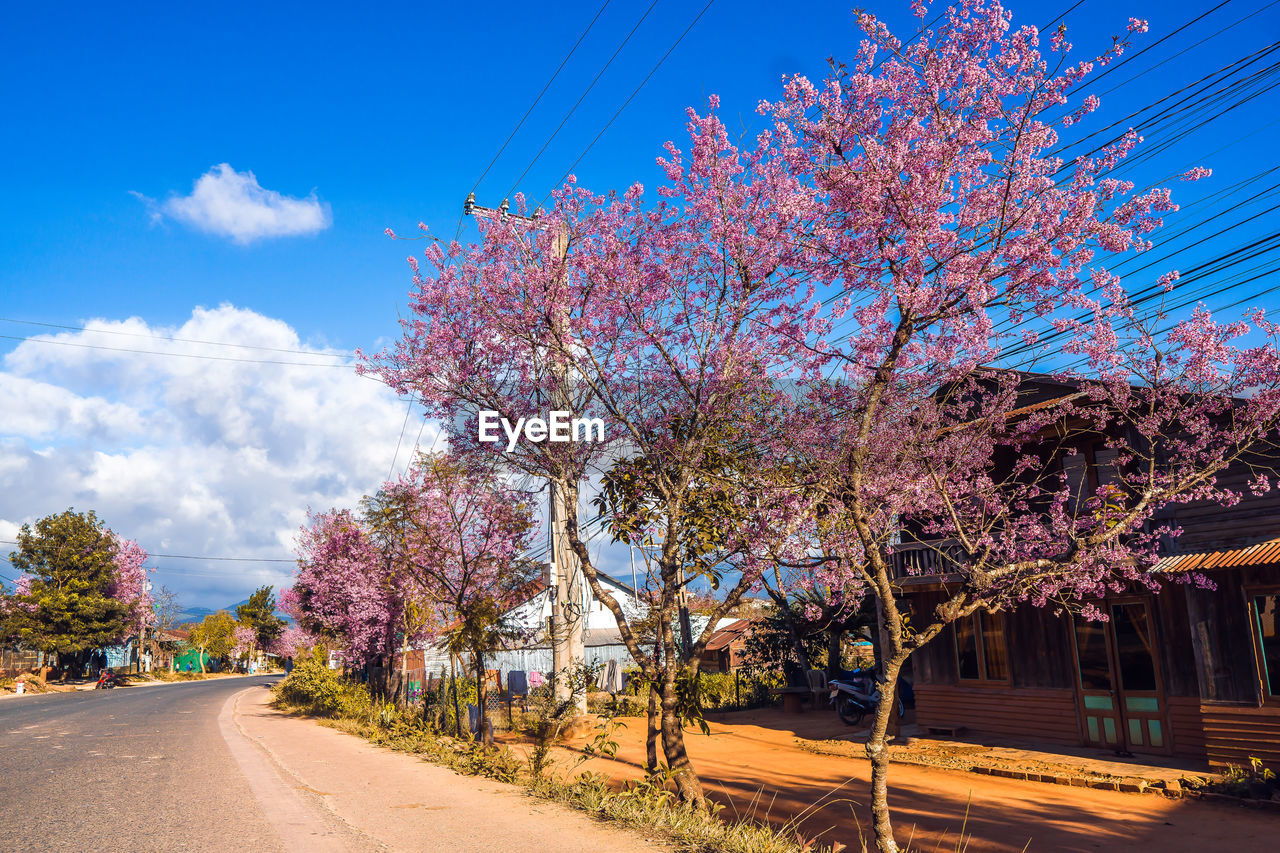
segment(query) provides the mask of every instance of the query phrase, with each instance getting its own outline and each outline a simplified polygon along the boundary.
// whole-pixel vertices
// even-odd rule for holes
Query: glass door
[[[1112,603],[1112,636],[1119,678],[1121,714],[1125,722],[1124,735],[1129,749],[1144,752],[1169,752],[1164,723],[1164,702],[1158,671],[1154,628],[1150,610],[1145,601]]]
[[[1111,620],[1107,623],[1075,621],[1076,651],[1085,739],[1089,744],[1122,752],[1130,751],[1170,753],[1164,710],[1165,706],[1158,670],[1153,621],[1148,603],[1139,600],[1112,602],[1109,607]]]
[[[1076,619],[1074,630],[1085,741],[1090,745],[1118,750],[1124,749],[1121,734],[1122,728],[1115,679],[1112,672],[1109,623]]]

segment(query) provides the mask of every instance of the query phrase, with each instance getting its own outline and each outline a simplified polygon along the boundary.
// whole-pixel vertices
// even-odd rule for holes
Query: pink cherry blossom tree
[[[1181,319],[1145,309],[1104,262],[1108,255],[1145,250],[1164,213],[1177,209],[1167,189],[1140,190],[1110,173],[1140,141],[1132,132],[1094,153],[1066,162],[1055,153],[1065,134],[1099,105],[1093,95],[1073,104],[1070,97],[1095,67],[1105,66],[1128,47],[1125,38],[1095,61],[1069,64],[1061,30],[1043,50],[1034,27],[1012,28],[1010,15],[996,2],[960,0],[935,32],[923,26],[906,42],[868,13],[859,17],[865,37],[854,62],[819,85],[794,77],[780,103],[763,105],[793,171],[815,190],[805,241],[828,259],[812,272],[838,292],[812,319],[810,337],[835,379],[808,385],[811,429],[794,433],[796,466],[820,510],[807,545],[817,583],[862,589],[880,609],[883,696],[865,747],[872,766],[873,827],[878,851],[897,851],[888,807],[886,747],[898,674],[907,657],[959,618],[1025,603],[1072,608],[1096,616],[1088,601],[1131,584],[1158,585],[1152,569],[1160,537],[1178,532],[1159,521],[1161,507],[1184,500],[1238,500],[1215,476],[1275,435],[1280,398],[1276,327],[1258,312],[1249,323],[1218,324],[1203,310]],[[1111,481],[1095,494],[1072,486],[1061,459],[1085,439],[1115,453]],[[946,576],[945,599],[934,612],[908,614],[899,581],[914,573]],[[1055,376],[1038,378],[990,368],[1018,350],[1056,358]],[[1144,22],[1130,20],[1130,33],[1145,31]],[[1042,341],[1026,327],[1051,330]],[[1176,273],[1156,285],[1176,288]]]
[[[478,695],[480,736],[486,731],[484,692],[485,656],[520,629],[509,621],[509,613],[531,595],[539,568],[523,556],[536,530],[527,494],[496,476],[491,462],[474,456],[464,458],[424,455],[414,462],[407,474],[385,485],[375,506],[384,526],[397,532],[392,541],[394,563],[402,568],[413,591],[414,607],[419,609],[419,630],[442,641],[452,653],[468,652],[472,655]]]
[[[237,660],[246,660],[246,666],[255,649],[256,633],[250,625],[237,624],[233,631],[233,657]]]
[[[479,244],[429,245],[425,269],[414,259],[413,315],[395,349],[369,361],[367,368],[403,394],[413,393],[437,416],[461,427],[450,435],[451,448],[500,462],[511,470],[549,480],[565,500],[569,543],[594,594],[613,613],[635,663],[660,695],[664,754],[683,798],[701,803],[703,794],[684,747],[680,692],[717,620],[757,584],[762,570],[759,543],[785,531],[793,495],[747,482],[767,479],[768,465],[737,464],[726,458],[736,449],[758,461],[768,458],[767,438],[789,401],[777,382],[806,357],[804,303],[814,261],[794,235],[811,193],[795,179],[768,134],[739,147],[716,116],[689,113],[689,151],[670,145],[661,163],[666,181],[651,204],[638,184],[619,195],[596,196],[572,184],[556,194],[554,209],[533,222],[482,221]],[[604,585],[578,518],[579,482],[620,464],[618,478],[633,477],[607,515],[613,534],[634,544],[660,543],[655,611],[663,657],[656,659],[643,645],[628,614]],[[480,439],[480,414],[493,411],[510,422],[555,411],[604,422],[603,440],[565,441],[531,438],[489,443]],[[701,636],[677,644],[674,620],[681,591],[702,572],[734,578]],[[708,524],[695,509],[717,501],[742,516],[736,527]],[[714,531],[714,560],[707,539],[697,567],[686,559],[698,531]]]
[[[896,675],[909,654],[963,615],[1028,602],[1079,601],[1121,583],[1149,580],[1161,506],[1184,499],[1234,500],[1214,476],[1275,431],[1280,380],[1274,328],[1263,316],[1222,326],[1202,312],[1185,320],[1147,313],[1103,262],[1108,254],[1141,251],[1174,203],[1167,189],[1140,190],[1110,173],[1139,142],[1134,133],[1067,163],[1055,151],[1065,135],[1099,106],[1095,96],[1071,103],[1076,87],[1127,49],[1127,36],[1100,58],[1071,64],[1062,31],[1043,48],[1035,28],[1012,29],[1010,15],[994,1],[962,0],[906,42],[868,13],[858,16],[865,37],[853,61],[820,84],[793,77],[779,102],[761,105],[772,124],[749,145],[738,147],[715,116],[690,113],[690,152],[669,148],[657,201],[647,202],[638,184],[619,196],[595,197],[571,183],[533,224],[509,220],[486,223],[475,246],[432,244],[414,271],[413,311],[396,349],[368,361],[366,369],[457,425],[451,444],[553,482],[575,506],[579,480],[602,469],[631,478],[607,513],[616,537],[661,542],[657,612],[664,650],[676,650],[670,615],[689,566],[736,579],[723,598],[727,610],[778,560],[804,568],[816,588],[875,599],[883,628],[880,659],[887,691],[868,740],[877,849],[896,850],[888,809],[886,737]],[[568,513],[569,543],[647,678],[662,681],[664,751],[685,799],[702,800],[676,718],[676,661],[651,662],[619,605],[603,587],[575,512]],[[478,414],[489,409],[512,423],[552,408],[606,421],[604,442],[480,441]],[[905,619],[896,580],[925,564],[900,557],[913,544],[964,568],[961,591],[930,618]],[[1061,473],[1062,431],[1108,441],[1117,452],[1114,490],[1078,504]],[[1022,375],[991,369],[1018,347],[1058,355],[1064,392],[1049,400],[1032,397]],[[717,504],[723,523],[692,561],[687,547],[699,531],[697,507]],[[783,379],[801,383],[799,400],[779,391]],[[1042,338],[1022,330],[1028,323],[1053,330]],[[757,464],[725,464],[733,452]]]
[[[394,649],[397,628],[401,622],[405,595],[401,580],[391,571],[388,560],[362,522],[349,509],[310,514],[297,539],[299,566],[292,588],[280,594],[281,608],[297,619],[301,627],[317,636],[330,638],[343,647],[348,662],[360,666],[392,653]]]
[[[305,653],[317,644],[318,638],[298,625],[288,625],[272,643],[268,651],[282,658],[295,658]],[[282,590],[280,598],[284,598]]]
[[[113,567],[112,579],[106,590],[106,595],[129,606],[129,619],[119,640],[121,642],[131,636],[140,636],[146,628],[154,624],[156,619],[147,576],[149,571],[144,565],[149,555],[136,541],[123,538],[113,533],[114,540]]]

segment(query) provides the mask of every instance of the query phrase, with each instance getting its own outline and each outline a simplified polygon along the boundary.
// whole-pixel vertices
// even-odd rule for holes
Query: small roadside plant
[[[1258,758],[1250,755],[1248,766],[1229,765],[1221,774],[1220,780],[1210,781],[1200,789],[1206,792],[1224,794],[1231,796],[1266,800],[1271,798],[1275,793],[1280,792],[1280,782],[1275,771]]]

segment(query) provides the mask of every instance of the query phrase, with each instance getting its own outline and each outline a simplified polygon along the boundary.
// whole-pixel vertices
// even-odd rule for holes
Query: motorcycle
[[[867,714],[874,713],[880,702],[881,697],[880,682],[873,672],[859,669],[849,672],[845,678],[832,680],[827,684],[830,690],[830,701],[843,723],[852,726],[858,726]],[[895,698],[898,716],[902,717],[905,712],[905,706],[900,692]]]
[[[102,671],[96,684],[94,689],[112,689],[116,687],[118,683],[117,675],[109,668]]]

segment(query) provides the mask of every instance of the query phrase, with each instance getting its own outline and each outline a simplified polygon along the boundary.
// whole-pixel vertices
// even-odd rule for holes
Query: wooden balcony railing
[[[940,540],[932,542],[915,542],[903,543],[895,546],[892,556],[892,569],[894,578],[939,576],[956,572],[962,567],[966,560],[963,548],[954,540]]]

